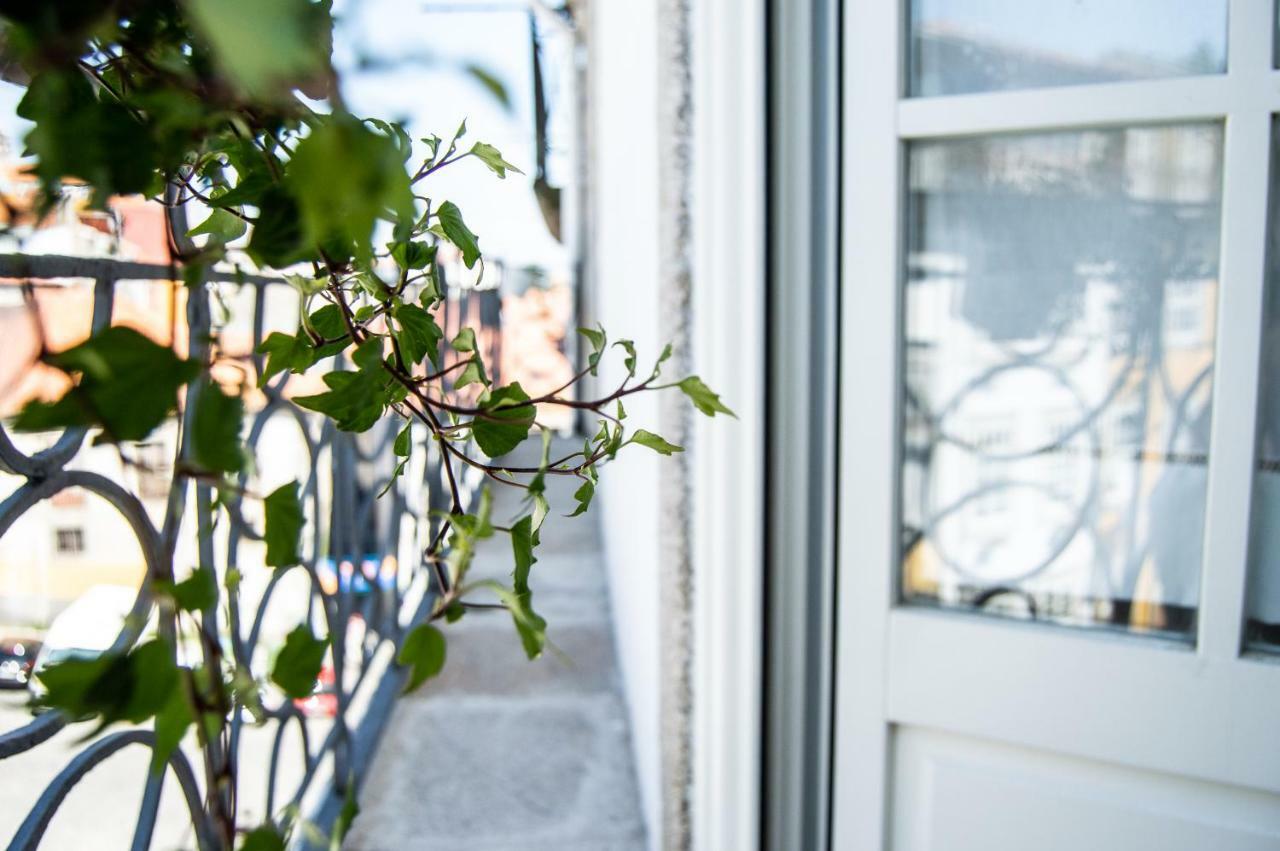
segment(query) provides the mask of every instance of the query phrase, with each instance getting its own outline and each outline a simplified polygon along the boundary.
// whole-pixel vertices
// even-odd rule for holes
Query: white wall
[[[591,143],[592,171],[591,200],[592,318],[602,323],[612,339],[633,338],[640,350],[641,369],[660,351],[658,273],[657,0],[591,3],[590,12]],[[630,714],[632,736],[650,848],[660,848],[661,796],[658,487],[665,459],[638,447],[630,447],[603,475],[598,507],[608,564],[617,648]],[[652,393],[627,400],[628,423],[657,430],[658,408]],[[599,387],[613,390],[622,378],[620,360],[616,356],[603,371]]]

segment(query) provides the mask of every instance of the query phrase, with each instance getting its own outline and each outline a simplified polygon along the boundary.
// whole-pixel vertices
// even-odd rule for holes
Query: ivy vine
[[[406,634],[397,656],[414,688],[440,673],[447,646],[440,624],[462,617],[476,592],[497,595],[530,659],[546,646],[546,622],[535,610],[529,581],[549,504],[545,484],[551,475],[577,479],[572,517],[589,510],[602,467],[632,444],[666,455],[682,450],[651,431],[628,428],[624,400],[639,393],[678,388],[706,416],[732,413],[697,376],[663,382],[670,346],[645,370],[631,340],[609,341],[603,329],[581,329],[589,354],[583,370],[554,391],[532,396],[517,383],[495,386],[472,327],[447,340],[435,317],[443,297],[436,256],[442,242],[455,246],[468,269],[484,268],[483,250],[456,202],[428,194],[432,175],[470,159],[502,178],[521,171],[489,143],[469,140],[465,123],[449,135],[413,139],[399,123],[348,111],[331,58],[333,22],[329,3],[309,0],[72,0],[35,3],[0,1],[5,76],[27,85],[18,113],[35,125],[24,141],[41,188],[40,213],[58,204],[65,181],[85,182],[99,208],[115,195],[142,194],[167,208],[172,246],[188,287],[202,287],[205,269],[228,260],[228,245],[239,242],[257,267],[278,272],[296,288],[304,308],[295,333],[272,332],[261,344],[260,387],[275,375],[323,370],[323,391],[292,400],[349,432],[364,432],[391,414],[407,422],[392,446],[400,476],[411,455],[410,422],[426,430],[439,447],[451,500],[423,557],[434,573],[437,596],[429,618]],[[186,358],[126,327],[108,327],[66,351],[42,351],[41,360],[72,379],[61,399],[27,403],[12,425],[27,432],[86,426],[107,443],[142,441],[187,404],[193,405],[177,473],[211,482],[229,499],[248,498],[235,484],[253,458],[242,438],[247,387],[223,387],[209,373],[226,355],[214,339],[203,358]],[[101,724],[155,722],[157,770],[192,727],[216,787],[205,791],[223,848],[281,848],[289,825],[274,822],[237,832],[233,772],[223,757],[228,713],[256,706],[263,685],[208,641],[201,664],[178,664],[172,636],[160,635],[121,651],[55,665],[42,672],[47,705]],[[160,604],[196,636],[216,635],[218,610],[237,594],[237,579],[203,567],[178,583],[169,564],[149,580]],[[297,566],[305,522],[296,481],[264,496],[266,571]],[[268,679],[287,696],[306,696],[314,687],[329,641],[304,623],[290,633],[276,654]],[[538,423],[538,406],[563,406],[596,414],[599,426],[578,450],[552,459],[550,433]],[[487,489],[468,512],[457,479],[462,467],[478,469],[490,482],[524,491],[523,514],[505,527],[494,520]],[[508,536],[514,565],[511,584],[468,580],[468,569],[480,541]],[[601,398],[579,399],[569,393],[615,348],[627,376]],[[543,438],[539,463],[512,467],[501,459],[536,433]],[[344,368],[329,367],[341,352]]]

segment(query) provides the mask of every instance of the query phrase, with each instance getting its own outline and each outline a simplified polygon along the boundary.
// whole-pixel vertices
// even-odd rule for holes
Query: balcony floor
[[[397,703],[360,797],[361,811],[343,848],[359,851],[644,851],[645,839],[624,702],[616,664],[600,540],[592,514],[572,520],[559,516],[572,507],[573,482],[548,483],[553,509],[546,522],[531,579],[535,608],[549,621],[549,638],[567,659],[550,652],[532,663],[526,660],[507,613],[472,610],[458,623],[445,627],[449,657],[443,674]],[[471,576],[508,579],[512,566],[509,539],[501,533],[481,546]],[[519,491],[494,484],[495,520],[503,524],[519,510]]]

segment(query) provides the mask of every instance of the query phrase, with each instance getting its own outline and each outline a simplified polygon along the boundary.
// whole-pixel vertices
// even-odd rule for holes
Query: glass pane
[[[919,143],[908,148],[909,185],[905,309],[905,387],[902,484],[903,596],[906,601],[1073,624],[1192,635],[1198,602],[1214,355],[1223,131],[1219,123],[992,137]]]
[[[1258,431],[1256,448],[1257,458],[1253,489],[1251,557],[1251,576],[1247,607],[1246,645],[1253,649],[1280,652],[1280,389],[1277,380],[1280,371],[1280,206],[1280,123],[1273,119],[1270,185],[1269,240],[1263,331]]]
[[[1160,78],[1224,72],[1226,67],[1227,0],[1013,0],[911,0],[908,94],[926,96]]]

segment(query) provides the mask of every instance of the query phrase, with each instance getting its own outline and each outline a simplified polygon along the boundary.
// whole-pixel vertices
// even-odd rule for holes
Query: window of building
[[[55,545],[57,553],[69,555],[82,553],[85,547],[83,529],[76,527],[70,528],[60,528],[55,530]]]

